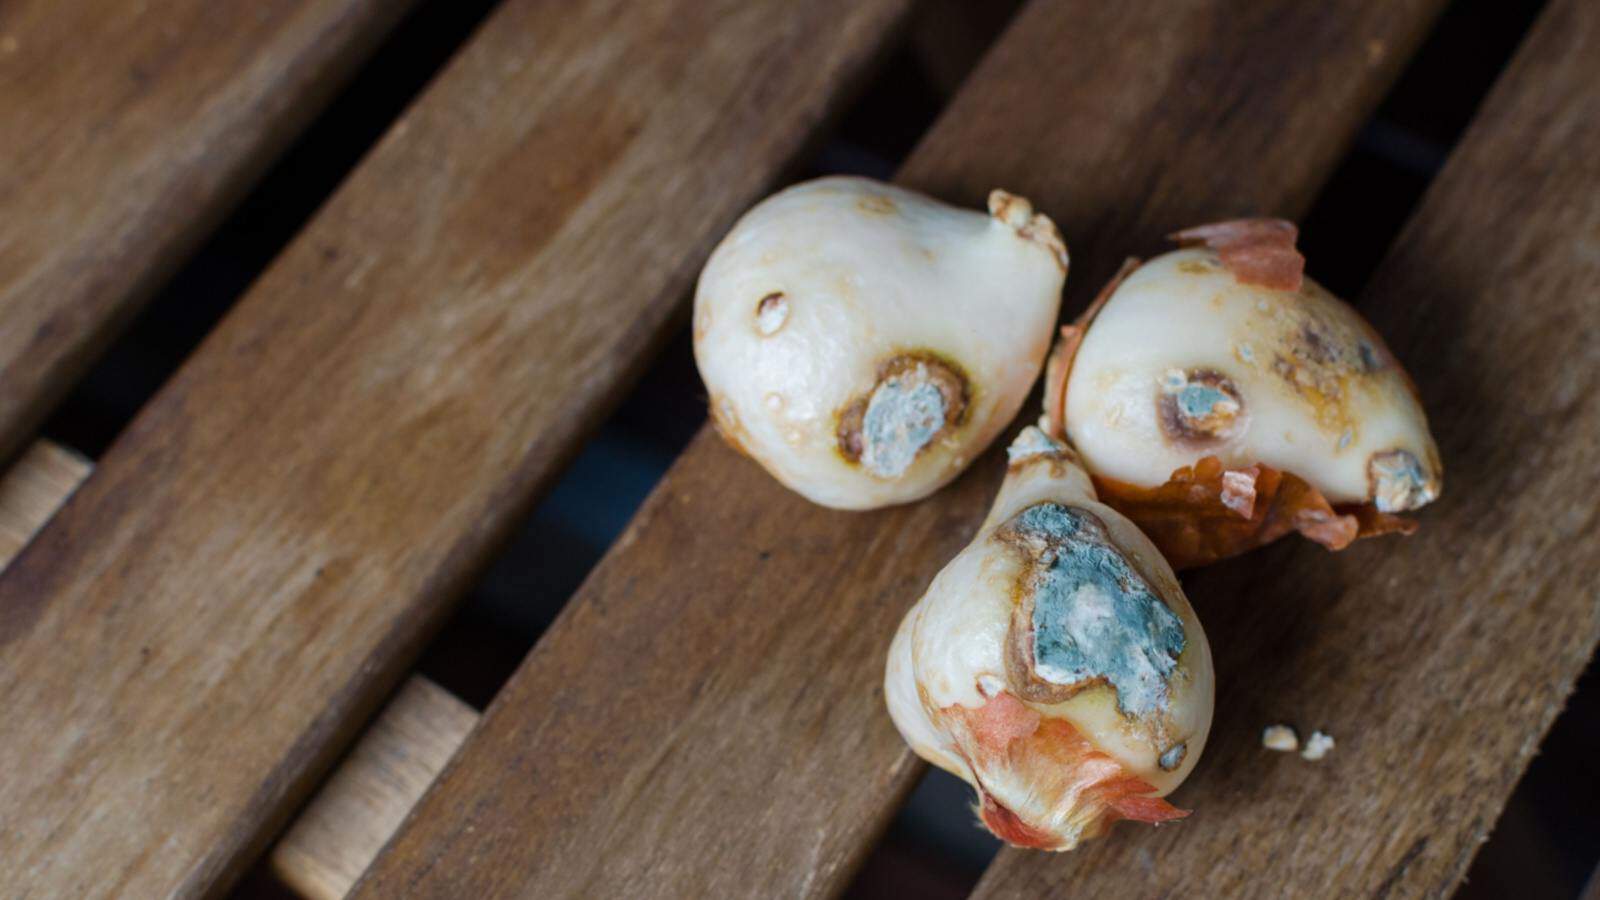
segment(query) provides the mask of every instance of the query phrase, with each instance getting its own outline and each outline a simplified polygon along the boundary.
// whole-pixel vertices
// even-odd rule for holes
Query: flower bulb
[[[990,830],[1013,845],[1067,851],[1120,818],[1157,823],[1187,815],[1163,799],[1192,771],[1207,739],[1213,708],[1213,666],[1205,636],[1169,565],[1148,539],[1126,518],[1096,500],[1090,480],[1068,447],[1030,426],[1012,443],[1006,480],[976,538],[942,570],[904,619],[891,645],[885,685],[888,708],[900,732],[918,755],[962,778],[978,790],[978,815]]]
[[[722,436],[793,490],[822,505],[850,509],[873,508],[922,498],[955,477],[1013,419],[1038,374],[1056,322],[1067,265],[1066,250],[1053,224],[1020,197],[993,191],[988,214],[953,207],[907,190],[862,178],[829,177],[797,185],[760,202],[739,221],[712,254],[698,282],[693,325],[696,360],[709,394],[710,414]]]
[[[1175,236],[1185,247],[1139,264],[1132,260],[1074,326],[1063,329],[1047,375],[1046,412],[1052,434],[1068,439],[1093,477],[1100,498],[1141,525],[1177,569],[1202,564],[1247,550],[1295,530],[1335,550],[1358,537],[1415,528],[1401,515],[1435,500],[1442,486],[1442,465],[1413,383],[1378,334],[1351,308],[1303,274],[1294,225],[1280,220],[1241,220],[1190,229]]]

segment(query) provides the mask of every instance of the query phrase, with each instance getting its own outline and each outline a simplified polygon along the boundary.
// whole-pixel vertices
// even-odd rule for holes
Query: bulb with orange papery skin
[[[1212,716],[1213,672],[1207,640],[1170,567],[1147,538],[1127,519],[1096,500],[1090,480],[1067,445],[1030,426],[1012,443],[1007,478],[975,540],[944,568],[904,619],[891,646],[885,679],[887,705],[898,728],[915,753],[969,782],[978,792],[977,815],[993,833],[1015,846],[1068,851],[1120,818],[1158,824],[1188,815],[1164,799],[1193,769],[1205,743]]]
[[[1280,220],[1239,220],[1195,228],[1173,235],[1184,247],[1142,263],[1131,259],[1075,324],[1064,329],[1047,367],[1045,406],[1049,432],[1068,441],[1081,456],[1101,499],[1136,521],[1179,570],[1235,555],[1295,531],[1337,551],[1359,537],[1414,530],[1416,523],[1400,516],[1434,501],[1442,489],[1442,464],[1414,385],[1377,332],[1350,307],[1304,275],[1294,225]]]

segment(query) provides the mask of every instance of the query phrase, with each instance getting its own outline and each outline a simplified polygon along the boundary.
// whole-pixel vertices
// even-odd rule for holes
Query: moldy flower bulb
[[[772,196],[749,211],[717,247],[701,275],[695,300],[694,348],[716,426],[726,440],[753,458],[787,486],[821,505],[862,510],[922,498],[955,477],[1015,416],[1040,368],[1056,321],[1067,264],[1066,250],[1053,224],[1021,198],[993,191],[988,214],[959,209],[903,189],[861,178],[831,177],[800,184]]]
[[[1188,776],[1202,752],[1213,713],[1213,666],[1205,636],[1168,563],[1130,521],[1096,501],[1090,481],[1068,447],[1029,427],[1011,447],[1007,478],[975,540],[942,570],[903,621],[891,645],[885,684],[887,705],[900,733],[920,756],[971,783],[979,793],[979,817],[995,834],[1014,845],[1067,851],[1119,818],[1158,823],[1187,815],[1162,799]]]
[[[1058,343],[1047,376],[1046,412],[1052,434],[1069,439],[1091,474],[1100,498],[1141,525],[1176,568],[1199,565],[1248,550],[1293,530],[1336,550],[1361,536],[1414,529],[1414,523],[1396,515],[1430,503],[1442,489],[1442,466],[1414,386],[1379,335],[1351,308],[1302,274],[1303,259],[1294,247],[1296,228],[1281,220],[1239,220],[1189,229],[1174,236],[1185,248],[1125,268]]]

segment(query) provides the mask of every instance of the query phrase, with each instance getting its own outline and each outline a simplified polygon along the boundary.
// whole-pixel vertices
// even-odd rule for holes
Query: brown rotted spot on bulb
[[[960,367],[949,359],[925,350],[893,355],[879,365],[873,387],[840,408],[836,430],[838,451],[846,460],[881,478],[898,478],[934,439],[963,423],[970,403],[970,381]]]
[[[858,463],[863,450],[862,423],[868,403],[866,396],[853,401],[840,412],[837,434],[839,450],[845,459],[853,463]]]
[[[1339,362],[1340,355],[1337,351],[1333,341],[1316,322],[1308,322],[1302,325],[1297,344],[1302,349],[1300,355],[1317,365],[1326,366]],[[1360,363],[1365,367],[1365,359]]]
[[[1344,322],[1328,308],[1339,302],[1314,283],[1307,282],[1301,296],[1308,302],[1273,307],[1260,315],[1258,331],[1264,337],[1260,355],[1269,361],[1265,368],[1302,399],[1320,428],[1339,439],[1341,450],[1358,437],[1361,423],[1354,406],[1363,385],[1379,385],[1391,369],[1404,376],[1379,336],[1363,323]]]
[[[1173,443],[1184,446],[1201,446],[1216,443],[1236,436],[1242,429],[1245,419],[1244,402],[1236,385],[1223,374],[1211,369],[1173,370],[1164,374],[1157,397],[1158,417],[1163,431]]]
[[[1034,610],[1031,600],[1025,600],[1014,607],[1004,652],[1004,666],[1008,690],[1024,700],[1035,703],[1050,704],[1065,702],[1083,691],[1093,687],[1110,684],[1106,676],[1086,678],[1069,684],[1058,684],[1044,680],[1037,673],[1034,661],[1036,657],[1035,636],[1032,621]]]

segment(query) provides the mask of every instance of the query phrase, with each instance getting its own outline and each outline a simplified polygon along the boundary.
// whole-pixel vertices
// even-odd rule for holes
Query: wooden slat
[[[0,10],[0,262],[0,465],[31,438],[32,429],[116,330],[235,203],[258,174],[295,136],[415,0],[160,0],[10,0]]]
[[[1366,293],[1363,306],[1416,378],[1432,417],[1447,471],[1447,491],[1410,540],[1373,541],[1331,558],[1304,544],[1285,546],[1191,578],[1189,595],[1208,624],[1218,669],[1218,715],[1205,758],[1182,798],[1198,811],[1184,826],[1149,835],[1125,834],[1063,859],[1007,851],[984,878],[980,897],[1275,896],[1444,896],[1459,881],[1600,639],[1596,496],[1600,496],[1600,367],[1595,330],[1600,324],[1600,70],[1600,6],[1586,0],[1555,0],[1518,54]],[[1259,748],[1260,727],[1284,719],[1333,733],[1338,746],[1317,765]]]
[[[879,687],[887,644],[900,617],[941,565],[971,537],[1004,468],[997,451],[950,488],[914,506],[862,515],[810,506],[703,430],[491,707],[484,720],[356,890],[356,896],[819,896],[839,890],[920,770],[887,719]],[[1149,249],[1172,228],[1239,212],[1299,213],[1436,13],[1435,2],[1343,4],[1337,12],[1302,3],[1270,9],[1224,2],[1147,5],[1082,2],[1036,2],[1023,12],[908,163],[902,180],[975,205],[995,185],[1024,193],[1059,221],[1073,248],[1072,308],[1091,294],[1124,254]]]
[[[273,848],[272,868],[287,885],[311,900],[335,900],[346,894],[478,721],[478,712],[420,674],[408,679]],[[93,465],[76,452],[46,440],[31,446],[12,467],[0,475],[0,569],[4,568],[90,474]]]
[[[478,712],[423,676],[411,676],[273,848],[270,857],[273,871],[291,888],[309,900],[337,900],[345,896],[479,720]]]
[[[0,885],[31,896],[157,896],[217,892],[256,854],[381,698],[494,546],[630,378],[670,323],[709,244],[774,178],[903,19],[906,0],[824,0],[780,7],[745,2],[561,3],[514,0],[502,5],[102,460],[94,475],[0,578],[0,772]]]
[[[41,441],[28,449],[11,467],[0,474],[0,570],[4,568],[89,475],[91,464],[76,452],[51,442]]]

